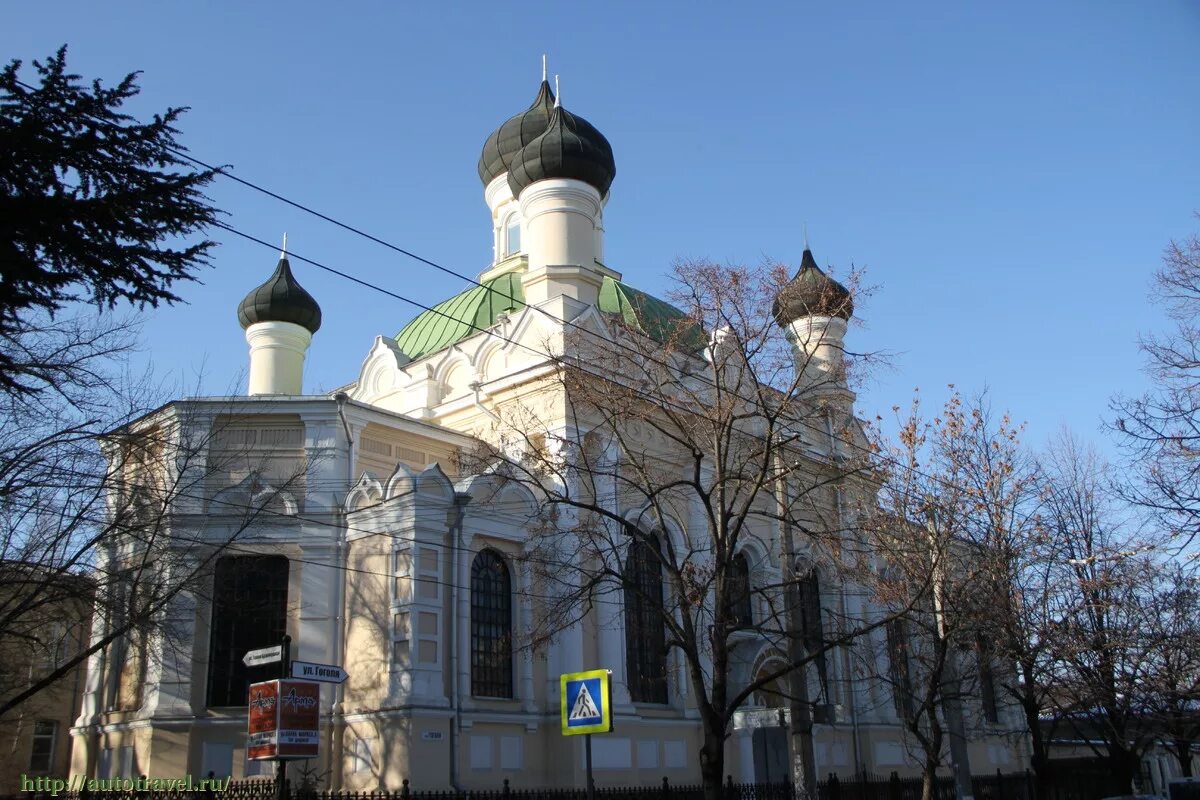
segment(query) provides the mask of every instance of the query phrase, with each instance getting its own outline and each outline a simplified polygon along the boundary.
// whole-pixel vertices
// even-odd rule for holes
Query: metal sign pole
[[[279,758],[277,762],[276,775],[276,800],[288,800],[287,781],[287,763],[285,759]],[[290,677],[291,667],[291,637],[285,634],[282,640],[280,665],[280,679],[286,679]]]
[[[587,800],[595,800],[595,788],[593,776],[592,759],[592,734],[589,733],[585,735],[585,753],[587,796]]]

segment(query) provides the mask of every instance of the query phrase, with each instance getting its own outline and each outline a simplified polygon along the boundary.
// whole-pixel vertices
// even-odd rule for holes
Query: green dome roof
[[[396,337],[397,346],[410,359],[417,360],[451,346],[495,325],[501,312],[521,309],[525,305],[520,273],[509,272],[470,288],[422,313],[403,327]],[[683,312],[660,299],[606,276],[603,281],[597,305],[601,312],[618,317],[626,324],[661,342],[674,341],[677,349],[700,350],[706,340],[698,327],[688,324]]]
[[[420,314],[405,326],[396,336],[396,343],[400,350],[411,359],[415,360],[448,347],[496,324],[499,314],[525,306],[520,274],[510,272],[488,280],[436,305]]]

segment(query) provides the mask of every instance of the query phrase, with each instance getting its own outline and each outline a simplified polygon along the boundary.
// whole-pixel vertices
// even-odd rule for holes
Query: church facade
[[[239,778],[270,774],[269,765],[246,756],[246,685],[276,675],[242,663],[244,653],[290,637],[293,659],[345,667],[348,680],[321,688],[321,754],[310,766],[331,789],[392,789],[496,788],[505,777],[515,786],[570,786],[583,782],[582,742],[559,732],[559,674],[603,667],[613,672],[615,731],[594,738],[597,782],[612,785],[697,782],[701,729],[680,659],[664,652],[663,679],[651,688],[639,673],[647,657],[620,601],[595,609],[536,646],[520,646],[533,624],[538,587],[527,560],[531,521],[540,513],[536,493],[487,470],[463,469],[463,458],[508,407],[534,408],[548,427],[565,422],[561,402],[545,385],[547,343],[561,341],[566,326],[602,331],[613,323],[678,312],[630,285],[604,258],[604,211],[617,170],[611,145],[593,124],[561,107],[544,79],[530,108],[505,122],[487,139],[478,164],[494,242],[493,260],[474,285],[413,319],[397,335],[376,337],[354,382],[329,395],[301,393],[306,348],[321,326],[321,308],[296,279],[285,251],[272,275],[237,307],[250,351],[249,393],[242,397],[180,399],[143,420],[143,425],[195,443],[189,491],[173,499],[169,525],[179,571],[194,567],[195,581],[161,610],[164,632],[132,646],[116,642],[91,658],[73,740],[72,772],[92,776],[209,774]],[[890,691],[842,647],[830,650],[814,749],[818,774],[914,772]],[[788,767],[785,703],[761,691],[737,713],[726,746],[726,771],[737,781],[781,781]],[[777,304],[782,324],[808,331],[820,326],[824,348],[838,350],[852,306],[806,251],[801,271]],[[970,749],[976,773],[1024,767],[1018,713],[1004,707]],[[779,580],[783,553],[768,538],[745,554],[751,580]],[[869,617],[868,601],[830,586],[817,591],[817,606],[844,617]],[[770,644],[746,637],[738,680],[748,680],[779,657]],[[835,305],[817,310],[810,300],[817,293]],[[116,564],[125,556],[115,543],[105,556]],[[107,635],[102,613],[93,640]]]

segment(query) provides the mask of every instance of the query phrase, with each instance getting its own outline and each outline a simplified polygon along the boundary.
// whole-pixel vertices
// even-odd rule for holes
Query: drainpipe
[[[473,382],[467,387],[474,392],[473,404],[475,408],[489,417],[496,422],[502,422],[501,417],[493,411],[484,406],[481,401],[481,390],[482,384],[479,382]]]
[[[346,578],[346,562],[348,557],[347,526],[344,506],[336,512],[342,517],[342,525],[338,526],[338,534],[335,559],[337,588],[336,593],[337,607],[334,619],[334,652],[340,667],[345,665],[345,610],[347,583]],[[329,752],[331,757],[331,788],[341,789],[343,779],[344,709],[345,683],[335,685],[334,705],[331,709],[330,742]],[[334,397],[339,418],[346,436],[347,448],[347,493],[354,482],[354,441],[344,414],[345,406],[350,397],[344,392],[338,392]]]
[[[459,590],[459,573],[460,559],[465,555],[465,545],[463,539],[463,524],[466,508],[471,499],[469,494],[456,492],[454,500],[454,518],[450,532],[451,546],[450,571],[450,612],[448,624],[448,636],[451,672],[450,687],[453,716],[450,727],[449,768],[449,779],[451,787],[455,792],[460,792],[458,762],[459,739],[461,724],[461,694],[459,690],[459,661],[461,656],[458,640]],[[476,392],[478,397],[478,387],[476,383]]]

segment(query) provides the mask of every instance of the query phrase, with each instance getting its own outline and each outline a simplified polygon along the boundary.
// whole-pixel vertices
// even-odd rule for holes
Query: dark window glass
[[[494,551],[484,550],[477,555],[472,564],[471,581],[471,689],[474,696],[513,698],[511,581],[509,571],[502,558]]]
[[[279,644],[286,630],[289,560],[282,556],[239,556],[219,558],[215,568],[208,678],[208,706],[213,707],[246,705],[249,684],[279,677],[280,666],[277,662],[247,669],[242,660],[247,651]]]
[[[886,629],[889,660],[889,671],[896,714],[902,721],[911,719],[914,713],[909,658],[909,648],[907,627],[902,619],[893,619],[887,624]]]
[[[979,684],[981,704],[984,717],[987,722],[994,724],[999,722],[999,711],[995,681],[995,677],[991,662],[991,654],[986,642],[980,639],[977,645],[977,652],[979,664]]]
[[[748,560],[744,554],[738,553],[733,558],[730,566],[727,592],[730,606],[731,624],[735,627],[746,627],[753,624],[752,613],[750,574]]]
[[[818,696],[813,700],[817,704],[814,713],[814,722],[828,722],[827,708],[830,702],[828,667],[826,644],[822,614],[819,577],[815,569],[810,571],[799,582],[801,618],[801,629],[805,650],[812,655],[818,678]]]
[[[32,743],[32,749],[29,770],[33,772],[48,772],[52,766],[58,722],[51,720],[39,720],[35,722]]]
[[[624,596],[625,608],[628,685],[633,702],[666,703],[668,699],[662,568],[657,542],[653,545],[641,538],[634,538],[629,546],[624,573]]]

